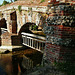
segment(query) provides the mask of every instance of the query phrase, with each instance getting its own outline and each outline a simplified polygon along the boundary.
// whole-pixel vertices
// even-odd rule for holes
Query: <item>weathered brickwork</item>
[[[68,55],[67,59],[71,60],[70,56],[74,53],[75,53],[74,49],[75,51],[75,16],[74,18],[75,13],[74,15],[75,10],[74,9],[75,7],[68,5],[64,6],[66,5],[59,5],[57,6],[56,6],[53,10],[55,9],[55,12],[54,11],[51,13],[49,15],[47,19],[45,25],[44,23],[44,28],[43,29],[46,35],[46,49],[45,50],[46,54],[46,58],[48,62],[52,62],[51,63],[56,61],[59,62],[65,61],[65,55]],[[57,11],[55,8],[57,7],[58,9]],[[67,9],[67,7],[69,7],[68,10]],[[72,11],[70,11],[71,9],[72,7]],[[60,11],[59,12],[59,13],[56,12]],[[64,8],[65,6],[66,8]]]
[[[11,42],[11,34],[10,36],[9,32],[5,32],[7,33],[3,33],[1,36],[1,45],[4,46],[11,46],[12,45]]]
[[[31,5],[27,4],[25,5],[23,2],[21,3],[18,1],[14,2],[16,3],[10,4],[10,6],[13,6],[9,8],[9,6],[5,8],[3,11],[1,7],[0,11],[2,11],[3,17],[4,18],[5,18],[7,25],[7,30],[8,32],[2,34],[1,36],[2,46],[6,46],[17,45],[21,43],[21,31],[22,33],[25,29],[25,32],[27,32],[31,33],[31,31],[29,31],[29,26],[34,23],[35,25],[36,23],[36,25],[41,27],[42,25],[43,31],[46,35],[46,43],[45,52],[44,52],[46,55],[46,60],[49,62],[60,61],[64,60],[64,55],[65,53],[69,53],[69,55],[74,52],[75,46],[75,5],[72,4],[74,3],[66,3],[66,4],[61,2],[64,1],[62,2],[74,1],[72,0],[61,0],[56,2],[56,0],[51,0],[51,4],[50,2],[47,2],[48,6],[47,5],[45,6],[41,3],[36,5],[36,3],[34,4],[29,4]],[[19,4],[20,3],[21,9],[21,10],[20,12],[18,8]],[[19,33],[20,35],[20,36],[18,35]],[[15,33],[15,37],[14,35]],[[15,5],[16,4],[18,5]]]

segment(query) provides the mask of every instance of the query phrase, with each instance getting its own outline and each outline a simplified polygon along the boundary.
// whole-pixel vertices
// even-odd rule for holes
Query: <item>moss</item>
[[[18,9],[20,13],[21,11],[21,6],[19,4]]]
[[[40,4],[41,3],[46,1],[45,0],[41,0]]]

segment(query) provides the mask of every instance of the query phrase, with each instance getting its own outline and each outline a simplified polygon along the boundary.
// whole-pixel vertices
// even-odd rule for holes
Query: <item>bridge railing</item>
[[[1,34],[5,33],[9,30],[5,28],[1,28]]]
[[[37,50],[43,52],[45,48],[45,37],[32,34],[28,33],[26,33],[22,32],[21,35],[22,33],[23,45],[25,45],[29,47]]]

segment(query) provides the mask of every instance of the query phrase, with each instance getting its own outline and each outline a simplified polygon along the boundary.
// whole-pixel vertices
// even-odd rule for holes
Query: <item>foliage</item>
[[[18,9],[20,13],[21,11],[21,6],[19,4]]]
[[[34,25],[31,25],[31,30],[37,31],[38,30],[38,26]]]
[[[32,11],[32,8],[30,6],[28,9],[28,13]]]
[[[41,3],[46,1],[45,0],[41,0],[40,4]]]
[[[2,6],[1,4],[0,6]]]
[[[31,6],[30,8],[27,9],[32,10]]]
[[[58,70],[63,72],[67,75],[75,75],[75,54],[69,55],[66,54],[65,57],[66,61],[65,59],[65,62],[54,62],[54,63]],[[69,58],[70,58],[70,59],[69,60]]]
[[[9,4],[10,3],[4,0],[2,4],[3,5]]]

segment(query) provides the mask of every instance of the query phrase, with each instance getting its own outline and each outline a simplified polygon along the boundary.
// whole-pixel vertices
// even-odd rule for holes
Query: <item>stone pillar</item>
[[[4,46],[11,46],[12,45],[11,42],[11,34],[10,36],[9,32],[5,32],[7,33],[3,33],[1,36],[1,42],[2,40],[1,45]]]
[[[8,50],[12,51],[12,47],[11,38],[11,34],[10,36],[9,32],[6,32],[2,34],[1,37],[1,45],[0,49],[3,51]]]
[[[74,20],[73,20],[75,17],[72,17],[74,15],[71,15],[70,13],[74,14],[74,12],[68,11],[69,14],[70,14],[70,16],[70,17],[65,13],[67,13],[66,11],[63,15],[61,14],[58,16],[51,16],[49,15],[48,19],[47,17],[47,22],[45,23],[43,28],[44,32],[46,35],[46,44],[45,48],[44,55],[46,62],[50,64],[50,63],[59,62],[64,62],[68,60],[71,61],[71,58],[70,58],[73,54],[74,52],[75,54],[75,29]],[[73,22],[71,24],[71,20],[70,22],[69,20],[68,23],[64,22],[63,24],[63,21],[67,21],[68,19],[70,19],[71,16],[72,18]],[[62,11],[62,10],[63,9],[59,10]],[[73,59],[72,62],[74,62]],[[63,4],[62,7],[64,6]],[[74,11],[73,9],[72,11]],[[60,19],[60,23],[59,21]],[[64,16],[66,17],[63,17]],[[66,57],[67,56],[69,57]]]

